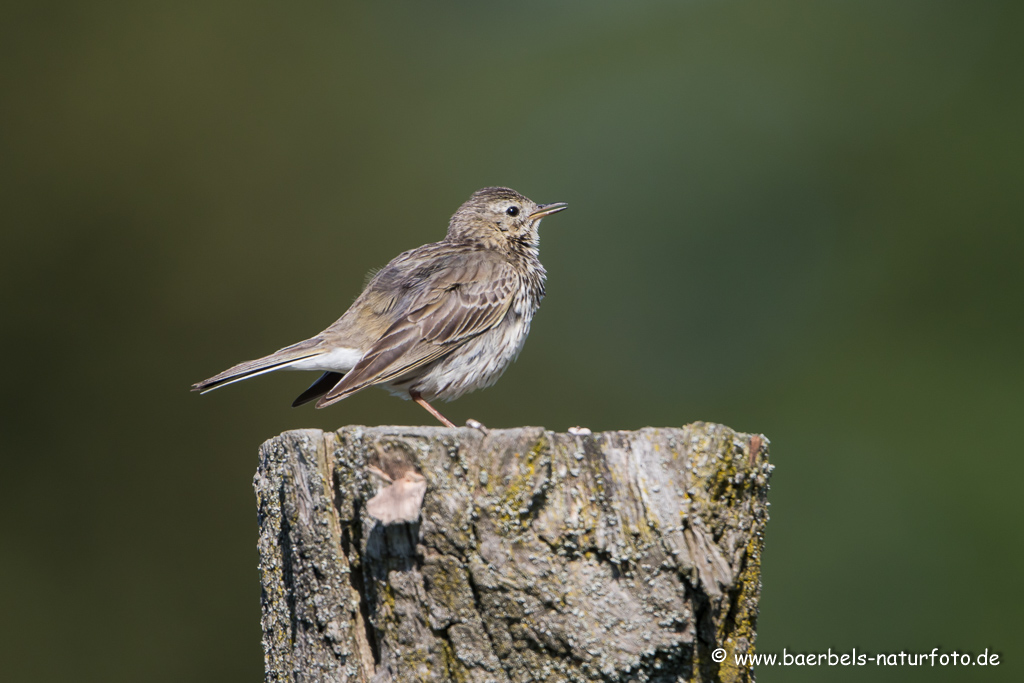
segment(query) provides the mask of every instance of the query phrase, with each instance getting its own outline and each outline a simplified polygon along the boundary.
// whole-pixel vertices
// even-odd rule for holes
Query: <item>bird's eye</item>
[[[520,211],[519,207],[515,206],[511,206],[507,208],[506,213],[510,216],[514,216],[518,215]]]

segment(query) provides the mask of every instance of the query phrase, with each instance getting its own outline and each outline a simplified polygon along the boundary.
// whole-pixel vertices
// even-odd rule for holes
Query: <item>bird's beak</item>
[[[539,209],[531,214],[529,217],[530,221],[539,219],[551,214],[561,211],[567,208],[567,204],[563,202],[558,202],[554,203],[539,205]]]

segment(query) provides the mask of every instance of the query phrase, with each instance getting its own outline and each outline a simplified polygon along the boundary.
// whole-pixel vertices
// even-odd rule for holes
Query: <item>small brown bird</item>
[[[317,409],[335,403],[368,386],[379,384],[395,395],[416,401],[449,428],[455,426],[428,403],[434,399],[451,400],[473,390],[492,385],[518,355],[529,332],[531,320],[543,297],[546,272],[539,260],[539,225],[543,217],[567,208],[565,203],[537,204],[507,187],[490,187],[479,190],[452,216],[445,239],[402,253],[378,272],[344,315],[320,334],[256,360],[244,362],[193,386],[191,390],[205,392],[275,370],[314,370],[324,374],[293,402],[294,407],[317,399]]]

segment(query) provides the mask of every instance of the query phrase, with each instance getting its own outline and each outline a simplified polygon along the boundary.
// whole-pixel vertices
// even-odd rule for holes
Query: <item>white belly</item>
[[[498,380],[509,365],[517,358],[529,333],[531,316],[510,316],[495,328],[468,342],[453,353],[428,367],[414,381],[396,381],[394,386],[384,385],[393,394],[408,398],[410,389],[418,392],[429,401],[437,398],[448,401],[459,397],[468,392],[490,386]]]

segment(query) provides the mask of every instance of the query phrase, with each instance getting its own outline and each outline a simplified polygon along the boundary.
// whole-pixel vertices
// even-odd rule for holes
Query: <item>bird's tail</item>
[[[296,398],[291,407],[298,407],[304,404],[317,399],[329,392],[344,377],[344,373],[328,371],[315,381],[312,385]]]
[[[314,338],[283,348],[272,354],[258,359],[241,363],[203,381],[197,383],[192,386],[192,391],[197,391],[205,393],[236,382],[277,370],[283,369],[301,361],[323,354],[323,349],[319,347],[319,340]]]

